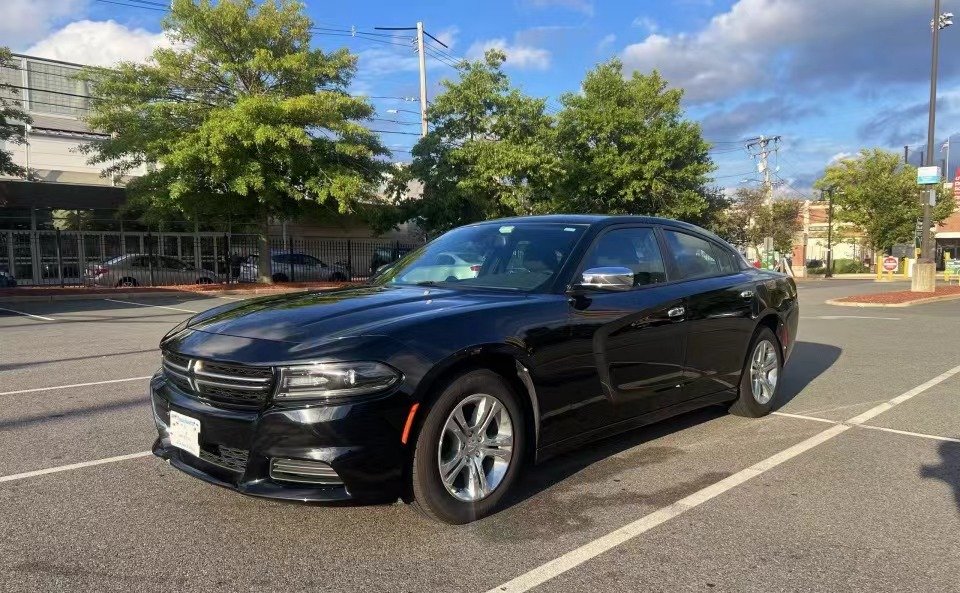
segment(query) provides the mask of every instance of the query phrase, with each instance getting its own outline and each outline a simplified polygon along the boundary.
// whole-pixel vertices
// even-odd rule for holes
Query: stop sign
[[[882,264],[883,270],[888,272],[892,272],[896,271],[899,267],[899,260],[895,257],[891,256],[887,256],[883,258]]]

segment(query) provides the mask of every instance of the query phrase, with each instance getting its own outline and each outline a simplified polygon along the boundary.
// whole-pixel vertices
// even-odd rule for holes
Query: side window
[[[741,268],[738,262],[737,256],[730,250],[715,244],[713,244],[713,254],[719,265],[721,273],[726,274],[731,274],[739,272]]]
[[[174,258],[166,257],[161,257],[160,262],[163,268],[181,271],[188,269],[185,263],[181,261]]]
[[[136,268],[148,268],[148,261],[146,256],[134,256],[129,259],[128,266]]]
[[[584,270],[605,267],[627,267],[634,273],[634,286],[642,286],[666,281],[665,269],[655,233],[652,228],[625,228],[611,231],[601,236],[592,247],[585,260]]]
[[[272,256],[272,261],[277,264],[291,264],[291,256],[288,254],[277,254]]]
[[[715,245],[711,242],[688,234],[664,229],[664,234],[673,256],[681,279],[690,279],[721,274],[721,265],[718,261],[718,256]]]

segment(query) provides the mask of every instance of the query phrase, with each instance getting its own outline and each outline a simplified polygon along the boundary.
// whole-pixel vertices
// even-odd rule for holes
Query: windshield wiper
[[[425,281],[421,281],[414,283],[416,286],[435,287],[439,287],[442,283],[438,281],[427,280]]]

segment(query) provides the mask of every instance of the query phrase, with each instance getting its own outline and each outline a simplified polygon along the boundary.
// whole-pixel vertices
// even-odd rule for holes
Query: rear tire
[[[427,413],[416,441],[411,473],[414,508],[429,518],[451,524],[466,524],[493,513],[518,478],[525,452],[524,417],[517,396],[502,377],[489,370],[482,369],[464,373],[450,382]],[[441,465],[450,469],[446,482],[441,476]]]
[[[765,326],[757,329],[750,344],[740,381],[738,398],[729,408],[730,413],[739,416],[757,418],[767,415],[772,411],[780,383],[783,366],[783,352],[779,341],[771,330]]]
[[[129,277],[119,279],[116,285],[117,288],[126,287],[137,287],[138,283],[136,279]]]
[[[285,274],[278,273],[273,275],[271,280],[275,283],[288,282],[289,280],[287,276]]]
[[[334,274],[331,277],[331,281],[334,282],[345,282],[347,279],[345,275],[339,272]]]
[[[197,284],[204,285],[213,283],[211,279],[206,277],[202,277],[197,280]]]

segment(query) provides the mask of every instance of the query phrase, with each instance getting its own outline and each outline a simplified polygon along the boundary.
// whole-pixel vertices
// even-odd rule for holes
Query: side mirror
[[[634,273],[627,267],[606,267],[592,268],[584,271],[576,288],[614,291],[627,291],[632,289],[634,285]]]

